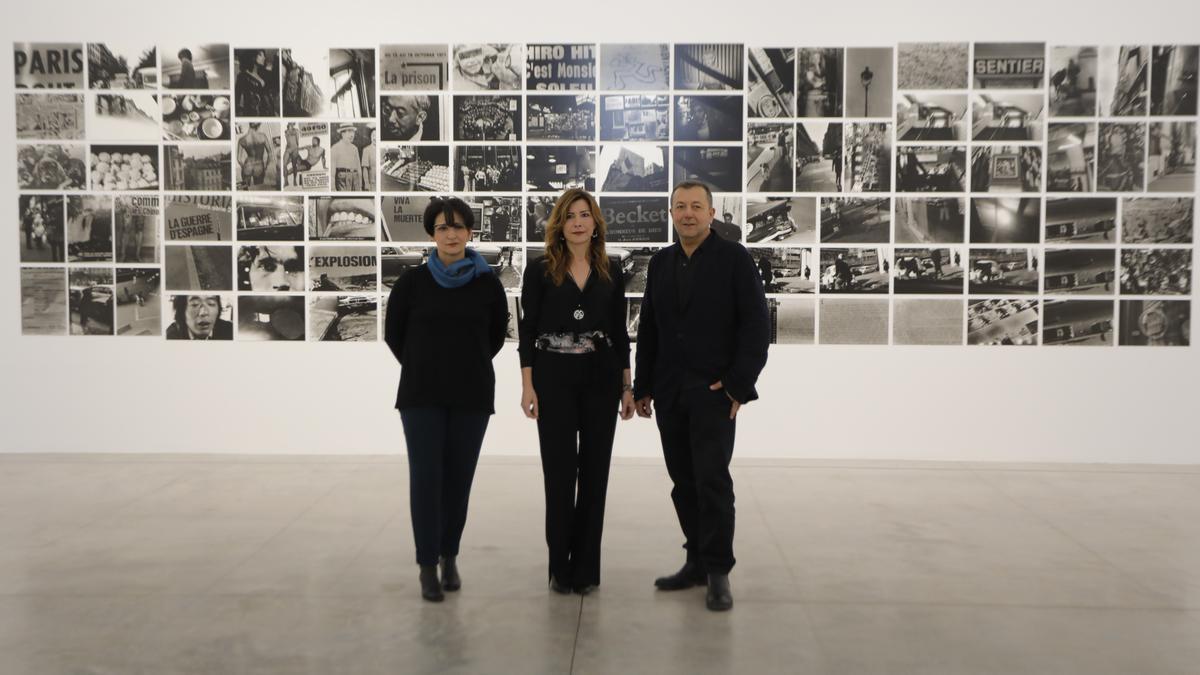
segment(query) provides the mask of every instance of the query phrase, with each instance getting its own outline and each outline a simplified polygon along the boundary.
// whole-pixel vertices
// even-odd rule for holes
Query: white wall
[[[1200,350],[1193,348],[1004,348],[774,347],[759,387],[763,399],[741,413],[737,455],[741,457],[892,458],[1033,461],[1194,463],[1198,461],[1196,381],[1200,375]],[[0,240],[0,331],[0,452],[116,452],[394,453],[403,451],[399,421],[390,407],[398,370],[384,345],[244,343],[188,345],[153,339],[21,338],[11,76],[6,77],[7,102],[0,106],[0,183],[9,233]],[[262,3],[215,1],[185,6],[159,2],[73,2],[29,2],[5,11],[4,41],[114,40],[152,32],[158,39],[212,39],[244,46],[285,46],[302,40],[347,47],[407,42],[533,41],[736,42],[766,46],[886,45],[901,41],[1045,41],[1052,44],[1200,43],[1200,3],[1190,2],[899,2],[878,0],[826,4],[759,2],[697,2],[675,11],[676,2],[531,3],[465,2]],[[484,448],[490,454],[536,454],[536,428],[518,412],[519,379],[511,345],[498,358],[498,410]],[[654,457],[659,452],[653,423],[638,419],[620,425],[616,454]],[[4,67],[12,73],[11,50],[4,47]]]

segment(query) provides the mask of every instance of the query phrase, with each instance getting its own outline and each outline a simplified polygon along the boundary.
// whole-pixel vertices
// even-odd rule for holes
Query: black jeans
[[[546,503],[545,531],[549,554],[549,573],[562,583],[575,587],[600,584],[601,544],[607,485],[620,397],[621,372],[605,365],[597,354],[561,354],[539,351],[533,369],[533,384],[538,398],[539,416],[537,421]]]
[[[418,565],[436,565],[440,556],[457,556],[467,514],[470,491],[490,413],[458,410],[441,407],[406,408],[400,411],[408,450],[411,518],[416,548],[416,556]]]
[[[723,390],[712,391],[705,387],[690,387],[665,400],[656,400],[655,412],[668,473],[673,483],[671,497],[684,535],[688,561],[700,564],[706,573],[728,574],[735,563],[733,544],[735,514],[733,482],[729,471],[734,445],[736,422],[729,419],[732,402]]]

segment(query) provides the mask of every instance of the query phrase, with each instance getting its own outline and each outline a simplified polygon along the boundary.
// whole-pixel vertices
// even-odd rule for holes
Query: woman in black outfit
[[[521,296],[524,313],[519,326],[519,350],[523,381],[522,408],[526,416],[537,420],[546,502],[546,537],[549,550],[549,584],[555,592],[587,594],[600,583],[600,549],[607,483],[618,409],[623,420],[633,415],[624,277],[619,262],[610,262],[605,249],[606,227],[594,197],[582,189],[569,189],[557,201],[546,224],[545,255],[527,265]]]
[[[433,199],[424,212],[424,228],[437,245],[427,264],[407,272],[396,282],[388,300],[384,338],[402,368],[395,406],[400,411],[408,450],[411,512],[422,597],[429,601],[442,601],[444,591],[455,591],[462,585],[455,561],[467,514],[470,488],[490,414],[494,413],[495,377],[491,361],[504,344],[509,307],[500,281],[479,253],[467,247],[474,225],[473,213],[461,199]],[[441,562],[440,582],[437,566]]]

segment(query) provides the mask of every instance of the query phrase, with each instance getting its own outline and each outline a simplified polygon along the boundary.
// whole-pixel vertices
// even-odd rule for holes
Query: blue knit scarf
[[[453,263],[448,267],[442,262],[435,249],[429,259],[428,267],[435,281],[444,288],[456,288],[464,286],[474,280],[478,275],[492,272],[491,268],[481,255],[472,248],[466,248],[464,258]]]

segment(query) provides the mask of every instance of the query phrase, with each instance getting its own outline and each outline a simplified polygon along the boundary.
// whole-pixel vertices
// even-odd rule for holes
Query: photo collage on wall
[[[339,45],[129,42],[14,44],[21,318],[23,335],[137,335],[179,340],[379,341],[387,295],[400,276],[426,262],[433,249],[421,218],[431,196],[460,196],[475,214],[474,244],[505,286],[515,321],[524,266],[539,255],[554,199],[574,186],[595,193],[607,226],[608,253],[626,271],[630,334],[635,339],[650,257],[676,241],[670,218],[670,186],[686,179],[713,187],[714,234],[747,246],[768,297],[773,344],[1189,346],[1196,200],[1198,45],[1056,45],[1037,42],[944,42],[865,47],[707,43],[645,44],[543,43]]]

